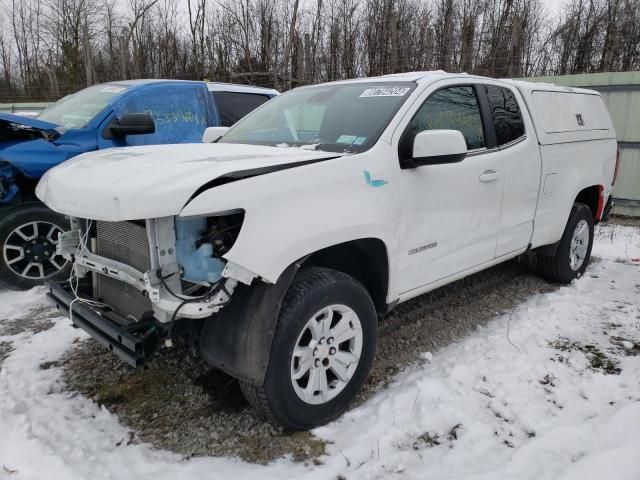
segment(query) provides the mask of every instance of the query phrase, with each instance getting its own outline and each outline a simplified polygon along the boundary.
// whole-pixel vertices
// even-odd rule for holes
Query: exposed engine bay
[[[71,218],[71,231],[60,234],[57,252],[73,263],[69,284],[75,302],[85,303],[120,325],[129,325],[152,319],[156,323],[172,325],[179,318],[203,319],[218,311],[229,302],[238,281],[249,284],[253,277],[238,267],[229,264],[223,257],[233,246],[242,225],[245,213],[238,211],[218,216],[181,218],[171,217],[137,221],[106,222]]]
[[[43,138],[48,140],[52,140],[56,137],[49,132],[39,129],[16,123],[14,123],[4,120],[0,120],[0,142],[9,142],[29,140]]]
[[[176,237],[177,259],[183,270],[182,275],[183,282],[190,282],[196,285],[206,283],[215,283],[220,280],[225,264],[222,258],[232,247],[238,235],[244,219],[244,213],[241,212],[229,215],[214,217],[176,218]]]

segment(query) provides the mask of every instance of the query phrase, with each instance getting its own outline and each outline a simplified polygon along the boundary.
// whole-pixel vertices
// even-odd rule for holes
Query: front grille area
[[[145,225],[127,221],[119,222],[110,222],[98,221],[96,226],[97,230],[97,254],[131,266],[142,272],[146,272],[150,268],[149,247]]]
[[[110,222],[98,221],[96,225],[97,233],[96,254],[128,265],[144,273],[150,269],[150,257],[148,240],[145,225],[137,222],[126,221],[122,222]],[[153,310],[148,298],[135,288],[121,281],[98,274],[96,286],[96,295],[100,300],[114,308],[116,312],[126,317],[131,315],[137,319],[141,318],[144,312]]]

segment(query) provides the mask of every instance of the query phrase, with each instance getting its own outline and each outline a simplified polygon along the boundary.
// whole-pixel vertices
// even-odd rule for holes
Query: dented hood
[[[196,144],[164,145],[111,149],[83,154],[65,162],[47,172],[38,185],[36,192],[38,198],[55,211],[76,217],[110,221],[143,219],[177,215],[195,194],[204,188],[215,187],[211,182],[217,179],[226,182],[338,157],[337,153],[299,149],[225,143],[227,144]]]
[[[57,133],[56,131],[57,125],[53,123],[41,120],[36,118],[13,114],[5,113],[0,113],[0,128],[10,128],[8,127],[17,128],[28,128],[41,131],[48,133]]]

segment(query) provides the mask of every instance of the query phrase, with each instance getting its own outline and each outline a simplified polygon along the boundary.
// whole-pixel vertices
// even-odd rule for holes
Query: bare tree
[[[6,6],[0,17],[0,98],[53,99],[89,84],[123,78],[152,77],[217,80],[248,83],[287,89],[303,84],[361,76],[415,70],[441,69],[483,74],[495,77],[640,69],[640,0],[569,0],[559,16],[551,17],[539,0],[306,0],[105,0],[4,0]]]

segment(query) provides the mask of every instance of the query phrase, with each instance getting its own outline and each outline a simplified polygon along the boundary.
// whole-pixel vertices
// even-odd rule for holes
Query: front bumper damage
[[[218,311],[225,305],[239,282],[249,285],[255,276],[238,265],[227,263],[219,282],[224,288],[217,289],[216,293],[202,301],[183,295],[180,279],[181,268],[177,260],[174,221],[172,217],[146,220],[146,229],[149,243],[150,257],[150,269],[143,272],[129,265],[93,253],[87,248],[82,248],[83,230],[78,219],[70,218],[71,231],[60,234],[56,252],[73,263],[76,276],[82,279],[89,274],[106,276],[130,285],[148,297],[153,307],[154,315],[160,323],[168,323],[179,306],[180,317],[195,319],[205,318]]]
[[[49,290],[47,297],[55,304],[58,309],[69,317],[74,325],[84,330],[93,338],[131,366],[138,367],[142,365],[148,357],[155,351],[158,341],[158,330],[154,319],[147,319],[128,325],[122,325],[108,318],[101,312],[83,303],[77,301],[69,283],[48,282],[47,286]]]
[[[226,292],[232,293],[238,281],[230,278],[223,279],[226,291],[221,290],[208,301],[196,301],[187,303],[171,294],[167,288],[162,285],[156,268],[143,273],[128,265],[87,252],[74,257],[75,268],[83,274],[91,272],[113,278],[132,286],[140,291],[145,292],[153,306],[155,315],[159,321],[164,323],[168,322],[176,309],[182,305],[180,309],[180,317],[195,319],[205,318],[218,311],[228,301],[229,296]],[[163,276],[176,276],[179,272],[176,268],[170,269],[164,268],[160,270]],[[175,285],[173,292],[180,289]]]
[[[124,263],[92,253],[87,247],[86,222],[84,228],[79,220],[71,217],[71,230],[60,235],[57,247],[58,254],[73,262],[75,279],[60,283],[48,282],[48,298],[61,310],[69,316],[75,326],[81,328],[131,366],[138,368],[157,347],[159,340],[169,337],[176,319],[204,319],[221,310],[230,300],[239,282],[249,285],[255,276],[232,262],[227,264],[218,283],[207,287],[209,294],[191,297],[182,292],[181,269],[177,262],[173,218],[146,220],[146,226],[150,255],[150,269],[144,272]],[[77,287],[82,281],[85,285],[94,283],[97,275],[108,277],[131,286],[148,298],[153,311],[147,312],[139,318],[135,318],[126,311],[119,312],[107,305],[94,295],[88,295],[86,287],[82,293]]]

